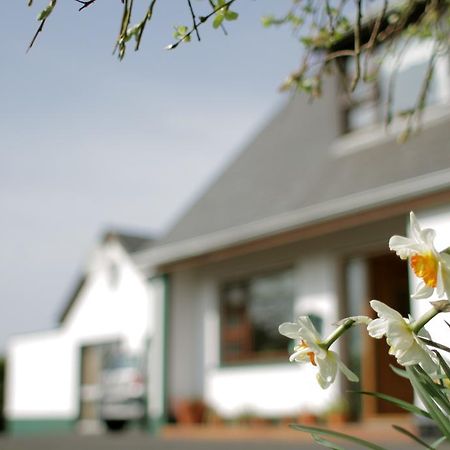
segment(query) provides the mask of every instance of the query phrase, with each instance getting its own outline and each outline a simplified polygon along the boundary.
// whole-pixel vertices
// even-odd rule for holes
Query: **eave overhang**
[[[290,212],[205,235],[163,245],[136,254],[134,259],[139,268],[145,272],[157,271],[166,272],[195,260],[199,263],[217,260],[213,255],[221,253],[223,258],[244,252],[252,251],[265,245],[264,242],[287,242],[308,238],[404,213],[412,209],[435,206],[446,202],[450,203],[450,168],[428,174],[400,181],[309,206]]]

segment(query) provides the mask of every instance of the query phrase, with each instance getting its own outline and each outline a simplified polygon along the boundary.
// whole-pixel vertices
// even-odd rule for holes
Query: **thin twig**
[[[125,0],[124,5],[122,18],[120,32],[116,44],[114,51],[114,53],[118,47],[119,49],[119,59],[122,60],[125,55],[126,45],[126,35],[130,22],[131,18],[131,14],[133,7],[133,0]]]
[[[388,84],[386,105],[385,120],[385,126],[387,126],[392,122],[393,116],[393,109],[392,109],[394,93],[394,84],[396,80],[398,72],[400,68],[402,58],[411,41],[411,37],[408,37],[403,44],[396,56],[392,64],[393,68],[389,76]],[[395,52],[395,46],[394,49]]]
[[[189,8],[190,10],[193,23],[193,26],[196,33],[197,39],[199,41],[201,40],[197,25],[196,21],[196,17],[191,3],[191,0],[187,0],[188,2]]]
[[[384,0],[383,6],[379,15],[378,16],[372,29],[371,35],[368,42],[365,45],[366,50],[365,54],[363,74],[363,79],[366,80],[368,74],[369,60],[373,53],[383,20],[386,14],[389,0]]]
[[[355,69],[355,73],[350,88],[350,92],[354,91],[359,80],[360,80],[361,68],[360,56],[361,52],[361,31],[362,9],[362,0],[356,0],[356,19],[355,34],[354,41],[355,39],[354,49]]]
[[[401,13],[400,19],[384,29],[383,32],[379,33],[379,40],[380,42],[384,41],[389,38],[390,38],[397,33],[404,31],[407,24],[409,18],[413,12],[417,2],[412,1],[407,3],[407,7],[404,12]],[[415,23],[420,23],[423,17],[423,12],[421,16]]]
[[[335,29],[333,21],[333,18],[330,5],[329,0],[325,0],[325,7],[328,19],[330,29],[333,35],[335,33]]]
[[[384,0],[383,6],[377,18],[371,33],[371,35],[367,44],[366,48],[369,50],[373,49],[375,45],[382,23],[384,17],[387,11],[388,5],[388,1],[390,0]]]
[[[81,4],[82,6],[78,9],[79,12],[93,4],[97,0],[85,0],[87,1],[79,0],[74,0],[77,2]]]
[[[350,56],[351,57],[355,56],[355,51],[353,50],[341,50],[331,53],[329,53],[325,58],[325,62],[328,62],[342,57],[346,57]]]
[[[415,111],[417,119],[417,126],[420,126],[423,110],[424,110],[430,86],[433,75],[434,68],[437,56],[437,45],[435,41],[428,63],[426,73],[423,80],[419,94],[417,102],[415,106]]]
[[[57,0],[50,0],[50,1],[46,8],[44,8],[41,12],[38,17],[38,21],[40,21],[41,22],[28,47],[27,52],[29,51],[34,44],[39,34],[41,33],[48,18],[52,13],[57,4]],[[33,4],[30,0],[29,5]]]
[[[229,0],[229,1],[218,7],[213,10],[212,12],[205,16],[202,16],[198,22],[196,20],[195,24],[197,28],[198,27],[205,23],[207,20],[219,11],[223,9],[227,9],[230,5],[236,1],[237,0]],[[193,26],[187,33],[180,37],[177,41],[172,44],[168,45],[166,48],[167,50],[171,50],[175,48],[182,42],[187,38],[191,36],[191,34],[195,31],[195,27]]]
[[[149,6],[146,14],[143,21],[141,22],[139,32],[136,38],[136,42],[135,51],[138,51],[140,46],[141,39],[146,25],[151,19],[153,15],[153,10],[157,0],[151,0],[151,2]]]
[[[47,19],[48,18],[46,18],[41,21],[40,25],[34,35],[28,47],[26,52],[29,53],[27,52],[31,49],[35,42],[38,36],[42,31]]]

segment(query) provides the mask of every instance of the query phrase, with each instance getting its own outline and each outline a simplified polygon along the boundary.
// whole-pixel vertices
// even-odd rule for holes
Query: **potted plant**
[[[324,417],[325,422],[331,425],[340,425],[348,421],[349,411],[349,406],[347,401],[343,398],[339,397],[330,404],[326,409],[323,414],[323,419]]]
[[[173,405],[173,412],[177,423],[186,424],[199,424],[203,422],[206,407],[202,400],[198,399],[180,399],[175,401]]]

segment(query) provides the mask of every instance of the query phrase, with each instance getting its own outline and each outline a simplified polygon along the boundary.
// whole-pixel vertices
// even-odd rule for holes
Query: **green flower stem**
[[[355,321],[351,319],[348,319],[342,324],[332,333],[325,340],[321,345],[325,350],[328,350],[331,345],[341,336],[349,329],[354,325]]]
[[[442,312],[438,309],[433,307],[425,313],[417,320],[411,324],[411,331],[416,334],[423,328],[426,323],[427,323],[440,312]]]

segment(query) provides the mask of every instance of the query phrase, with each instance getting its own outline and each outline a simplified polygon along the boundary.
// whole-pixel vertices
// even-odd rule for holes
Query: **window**
[[[390,106],[392,117],[414,108],[416,104],[424,77],[426,73],[434,45],[432,41],[422,41],[412,40],[407,43],[399,41],[393,50],[385,55],[383,47],[374,53],[369,62],[368,73],[377,73],[377,81],[373,83],[360,82],[354,92],[342,95],[342,103],[344,119],[344,132],[351,132],[383,121],[386,116],[389,100],[389,90],[393,94]],[[436,59],[433,75],[427,97],[427,105],[443,103],[449,99],[448,57],[443,55]],[[346,64],[345,70],[351,80],[354,73],[354,61],[351,57]],[[382,57],[381,67],[376,61]],[[362,67],[365,63],[365,58],[362,58]]]
[[[120,270],[119,265],[118,263],[114,261],[110,261],[109,265],[108,266],[108,278],[109,284],[111,288],[115,289],[118,287],[120,279]]]
[[[285,270],[227,283],[223,286],[221,304],[221,352],[222,362],[247,362],[281,358],[286,359],[288,343],[285,338],[278,333],[278,327],[282,322],[293,321],[294,282],[292,270]]]

